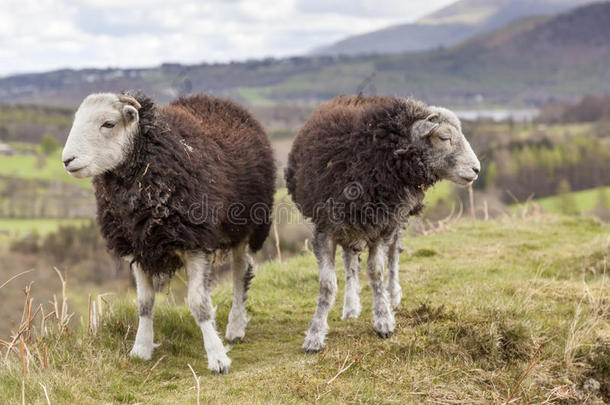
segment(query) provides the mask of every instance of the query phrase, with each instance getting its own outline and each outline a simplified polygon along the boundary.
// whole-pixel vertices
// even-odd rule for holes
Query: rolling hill
[[[380,30],[347,38],[331,45],[315,49],[312,54],[325,55],[391,54],[428,50],[454,45],[474,35],[494,30],[516,19],[527,16],[558,13],[591,2],[591,0],[544,0],[535,2],[524,0],[460,0],[413,23],[397,25]]]

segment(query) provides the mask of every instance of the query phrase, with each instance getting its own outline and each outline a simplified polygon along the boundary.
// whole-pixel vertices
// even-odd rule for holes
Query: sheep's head
[[[438,178],[449,180],[460,185],[468,185],[477,179],[480,169],[480,162],[462,132],[460,120],[452,111],[439,107],[429,107],[431,114],[426,118],[415,122],[411,129],[414,140],[427,150],[427,159],[429,167]]]
[[[129,95],[121,94],[102,93],[89,95],[79,107],[75,115],[74,121],[62,154],[62,159],[65,169],[74,177],[81,178],[94,176],[111,170],[120,165],[131,151],[134,137],[138,131],[139,115],[138,111],[141,107],[137,100]]]

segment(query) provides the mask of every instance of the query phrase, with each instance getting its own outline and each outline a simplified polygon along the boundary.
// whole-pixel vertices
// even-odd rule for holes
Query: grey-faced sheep
[[[394,97],[345,97],[341,96],[319,107],[300,130],[293,145],[285,173],[287,186],[292,198],[305,217],[311,218],[315,226],[313,245],[319,268],[320,292],[316,309],[303,346],[304,352],[317,352],[325,346],[328,313],[334,302],[337,286],[334,261],[336,245],[342,245],[346,276],[343,319],[358,317],[361,310],[358,279],[360,250],[369,247],[367,270],[373,293],[373,327],[381,338],[391,337],[395,324],[392,307],[398,306],[402,295],[398,277],[398,262],[400,233],[409,216],[421,211],[425,190],[439,180],[446,179],[467,186],[477,178],[480,168],[479,161],[462,133],[459,119],[448,109],[429,106],[417,101]],[[389,269],[387,286],[383,281],[386,255]]]
[[[176,269],[185,266],[188,279],[188,304],[202,332],[210,370],[215,373],[228,373],[231,361],[215,328],[215,316],[210,294],[211,265],[215,251],[231,250],[234,296],[226,333],[227,340],[233,342],[243,338],[248,320],[245,307],[246,293],[253,275],[252,262],[247,252],[260,249],[269,232],[271,210],[273,201],[275,169],[271,147],[262,127],[247,111],[232,102],[203,95],[180,98],[165,107],[156,107],[150,98],[142,94],[92,94],[84,100],[77,111],[62,157],[65,168],[74,177],[94,177],[93,181],[98,208],[97,219],[110,250],[130,261],[137,285],[139,324],[131,356],[149,360],[154,350],[152,315],[155,295],[152,277],[172,275]]]

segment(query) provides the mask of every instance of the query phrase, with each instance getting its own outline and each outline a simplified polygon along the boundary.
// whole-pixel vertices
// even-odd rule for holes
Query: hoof
[[[223,353],[217,353],[219,354],[212,355],[208,354],[208,367],[214,375],[224,374],[228,374],[230,370],[231,359],[227,355]]]
[[[150,360],[152,357],[153,351],[155,347],[158,347],[158,344],[154,344],[151,346],[147,346],[135,344],[129,354],[133,358],[140,359],[146,361]]]
[[[304,343],[302,347],[305,354],[313,354],[319,352],[325,348],[324,338],[316,335],[310,336],[308,335],[306,338]]]
[[[242,341],[245,335],[246,323],[245,325],[245,321],[242,326],[238,327],[232,323],[229,323],[226,331],[225,338],[230,344],[238,343]]]
[[[324,347],[323,347],[319,349],[317,349],[303,348],[304,355],[305,354],[314,354],[318,353],[324,349]]]
[[[394,318],[390,313],[390,317],[375,320],[374,325],[374,329],[379,337],[383,339],[390,338],[393,334],[394,329],[395,325]]]
[[[393,331],[385,332],[376,331],[377,334],[380,338],[385,339],[389,338],[393,335]]]
[[[230,370],[230,367],[228,366],[224,367],[220,367],[222,368],[212,370],[212,374],[217,376],[221,374],[228,374]]]
[[[243,342],[243,338],[241,337],[237,337],[233,339],[231,339],[227,338],[227,342],[232,345],[235,344],[239,344]]]

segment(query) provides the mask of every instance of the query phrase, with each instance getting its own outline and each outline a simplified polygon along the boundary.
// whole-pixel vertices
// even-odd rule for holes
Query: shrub
[[[59,143],[55,137],[49,134],[45,134],[41,139],[41,143],[40,143],[42,151],[44,155],[48,156],[55,152],[59,147]]]

